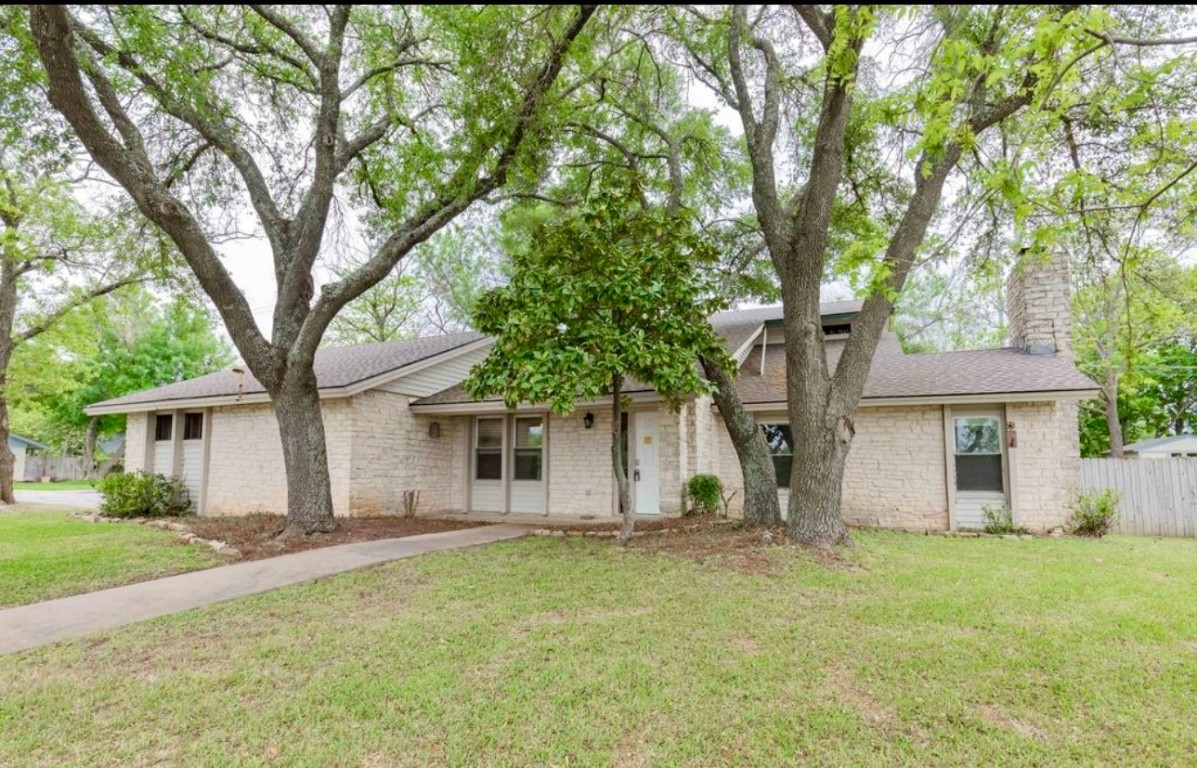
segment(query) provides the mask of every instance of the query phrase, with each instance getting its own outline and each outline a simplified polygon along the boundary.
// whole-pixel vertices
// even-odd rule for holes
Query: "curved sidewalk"
[[[219,602],[418,555],[520,538],[533,529],[525,525],[493,525],[445,532],[332,546],[177,575],[139,583],[0,610],[0,653],[10,653]]]

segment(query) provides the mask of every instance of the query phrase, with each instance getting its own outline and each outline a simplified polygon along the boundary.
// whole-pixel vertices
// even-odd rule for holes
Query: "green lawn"
[[[824,565],[782,547],[750,560],[620,552],[609,540],[541,538],[429,556],[242,600],[4,659],[0,666],[0,764],[252,766],[555,765],[1191,765],[1197,763],[1197,541],[1139,539],[1007,541],[861,532],[850,564]]]
[[[77,480],[61,481],[46,483],[31,481],[14,482],[14,488],[18,490],[95,490],[92,480]]]
[[[127,583],[155,576],[195,569],[213,564],[218,559],[206,548],[181,546],[174,534],[134,524],[90,523],[71,518],[66,510],[48,510],[41,506],[34,511],[20,505],[0,511],[0,606],[20,604]]]

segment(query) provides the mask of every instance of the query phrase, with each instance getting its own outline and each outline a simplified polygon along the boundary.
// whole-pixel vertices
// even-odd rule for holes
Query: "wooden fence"
[[[67,456],[27,455],[25,459],[24,478],[19,478],[28,481],[37,481],[44,476],[48,476],[56,480],[68,480],[81,479],[85,477],[86,467],[84,458],[80,456]]]
[[[1082,459],[1082,488],[1086,491],[1099,491],[1110,487],[1119,493],[1119,518],[1118,532],[1130,534],[1197,537],[1197,458],[1169,458],[1161,459]]]

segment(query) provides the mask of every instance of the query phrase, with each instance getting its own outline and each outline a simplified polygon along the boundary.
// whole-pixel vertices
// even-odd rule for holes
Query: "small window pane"
[[[487,451],[479,450],[476,455],[476,479],[483,480],[500,480],[502,476],[501,472],[502,456],[501,451]]]
[[[173,414],[159,414],[156,416],[155,429],[155,441],[168,441],[172,439]]]
[[[772,424],[766,423],[761,426],[771,453],[775,455],[788,455],[793,453],[793,442],[791,430],[789,424]]]
[[[502,445],[502,419],[498,418],[477,419],[476,447],[481,448],[501,449]]]
[[[540,450],[517,450],[515,454],[514,469],[514,480],[523,480],[538,481],[542,479],[542,456]]]
[[[542,447],[543,441],[543,426],[541,418],[515,418],[515,448],[519,449],[526,448],[538,449]]]
[[[956,447],[955,451],[957,455],[1001,455],[1001,447],[1000,424],[996,417],[970,417],[955,419],[955,435]]]
[[[957,489],[961,491],[989,491],[1000,492],[1004,490],[1001,453],[993,455],[956,455],[955,460]]]
[[[195,440],[202,439],[203,435],[203,413],[186,413],[184,416],[184,440]]]

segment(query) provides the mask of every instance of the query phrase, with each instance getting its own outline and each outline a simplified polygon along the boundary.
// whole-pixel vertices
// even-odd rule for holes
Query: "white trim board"
[[[1090,399],[1098,396],[1097,388],[1090,390],[1071,390],[1057,391],[992,393],[978,394],[899,397],[875,398],[861,398],[858,407],[877,407],[911,405],[978,404],[1061,401]],[[743,405],[746,411],[751,412],[784,410],[788,407],[785,401],[767,403],[753,403]]]

